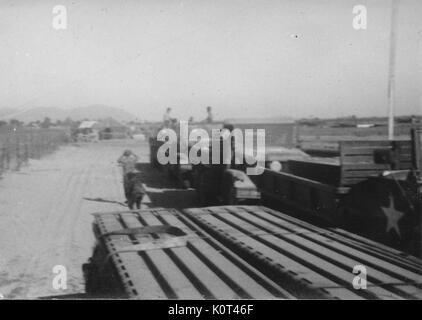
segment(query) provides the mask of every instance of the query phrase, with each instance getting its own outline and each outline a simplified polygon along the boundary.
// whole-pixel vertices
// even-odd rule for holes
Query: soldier
[[[170,126],[172,122],[171,111],[172,110],[171,108],[167,108],[165,114],[163,116],[163,124],[165,128],[171,127]]]
[[[211,123],[213,122],[213,118],[212,109],[209,105],[206,109],[207,111],[207,116],[205,120],[206,123]]]
[[[128,150],[125,150],[122,156],[118,159],[118,163],[122,166],[123,172],[123,182],[126,199],[129,200],[130,196],[129,174],[136,171],[136,164],[138,160],[138,156],[134,154],[131,150],[127,149]]]
[[[128,206],[131,210],[134,209],[135,204],[137,209],[140,209],[142,200],[145,194],[145,190],[142,183],[141,176],[141,172],[137,171],[132,171],[127,174],[127,198]]]

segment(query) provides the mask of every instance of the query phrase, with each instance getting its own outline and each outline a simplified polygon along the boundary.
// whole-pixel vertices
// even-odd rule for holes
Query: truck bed
[[[153,209],[95,214],[94,228],[98,242],[97,254],[93,258],[98,270],[114,270],[114,276],[121,285],[123,297],[139,299],[239,299],[294,299],[299,298],[340,299],[422,299],[422,261],[392,249],[341,230],[322,229],[279,212],[260,206],[223,206],[187,209],[182,212],[171,209]],[[367,289],[357,290],[353,288],[353,267],[361,265],[367,269]],[[106,275],[102,281],[112,278]]]

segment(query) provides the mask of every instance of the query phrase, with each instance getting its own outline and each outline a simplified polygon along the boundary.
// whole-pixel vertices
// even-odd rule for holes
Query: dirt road
[[[97,143],[65,146],[55,153],[40,160],[33,160],[19,172],[8,172],[0,181],[0,297],[11,298],[32,298],[63,294],[80,293],[84,291],[84,286],[81,266],[90,257],[94,241],[91,226],[93,212],[118,210],[125,209],[121,204],[87,200],[83,198],[99,198],[110,201],[124,202],[124,198],[121,180],[121,172],[115,161],[125,148],[131,148],[140,158],[144,180],[148,194],[145,200],[146,206],[171,207],[191,207],[196,205],[194,191],[177,189],[169,183],[165,176],[148,164],[149,155],[147,141],[104,141]],[[55,265],[65,266],[67,274],[67,290],[57,290],[53,288],[53,280],[56,275],[53,271]]]

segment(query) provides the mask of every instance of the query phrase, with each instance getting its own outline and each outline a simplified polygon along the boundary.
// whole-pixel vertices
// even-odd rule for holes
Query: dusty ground
[[[148,164],[149,154],[147,142],[133,141],[104,141],[97,143],[65,146],[55,153],[40,160],[31,160],[30,164],[19,171],[6,173],[0,181],[0,297],[11,298],[32,298],[62,294],[80,293],[84,291],[83,277],[81,267],[91,254],[94,240],[91,228],[92,218],[91,213],[101,211],[110,211],[126,209],[119,204],[85,200],[84,198],[100,198],[111,201],[124,202],[121,173],[116,161],[125,148],[132,148],[140,157],[140,161],[144,163],[142,172],[148,195],[144,202],[146,206],[173,207],[185,207],[196,206],[194,192],[174,188],[164,175]],[[67,271],[67,289],[63,291],[56,291],[52,285],[55,275],[52,268],[57,265],[65,266]]]

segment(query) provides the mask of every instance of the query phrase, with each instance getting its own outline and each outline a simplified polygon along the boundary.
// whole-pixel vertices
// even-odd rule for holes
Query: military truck
[[[408,195],[415,191],[414,215],[420,217],[420,191],[421,131],[414,131],[411,141],[346,142],[341,144],[341,161],[338,165],[292,160],[288,168],[297,174],[267,169],[255,181],[266,200],[273,200],[286,208],[277,210],[255,205],[237,205],[194,208],[179,210],[164,208],[96,213],[93,228],[97,241],[91,258],[83,267],[87,293],[90,297],[144,299],[395,299],[422,299],[422,291],[419,284],[422,271],[422,260],[409,253],[409,247],[405,247],[407,253],[383,244],[369,234],[364,237],[339,227],[350,229],[350,220],[341,220],[356,215],[361,226],[366,226],[376,234],[378,225],[390,227],[389,231],[400,232],[416,243],[418,238],[405,227],[413,223],[414,231],[421,227],[412,219],[401,222],[395,212],[402,206],[410,203]],[[358,290],[353,280],[362,267],[371,271],[365,290]],[[331,221],[331,225],[322,226],[296,218],[303,212]],[[387,208],[386,221],[374,219],[373,207],[362,205],[374,200],[373,205]],[[383,205],[383,197],[390,198],[390,203]],[[319,165],[319,170],[310,170]],[[304,175],[313,175],[311,180]],[[365,193],[371,190],[378,194]],[[392,189],[403,193],[393,193]]]
[[[188,145],[186,149],[188,153],[181,152],[179,141],[175,142],[177,150],[177,163],[161,165],[158,161],[157,156],[159,148],[165,143],[159,140],[154,135],[149,139],[150,147],[150,160],[152,164],[164,172],[180,186],[185,188],[194,187],[197,191],[199,200],[202,205],[233,204],[248,201],[255,201],[260,199],[260,195],[256,187],[244,172],[235,168],[231,168],[223,164],[212,164],[212,155],[213,139],[188,140]],[[189,124],[189,134],[198,129],[205,130],[211,138],[212,136],[212,129],[221,129],[224,125],[220,123],[205,124]],[[198,154],[202,152],[204,156],[208,158],[208,164],[192,164],[189,160],[188,154],[193,151]],[[179,161],[184,158],[186,162]],[[220,139],[217,144],[220,145]],[[177,128],[174,129],[178,133]]]
[[[176,125],[171,128],[157,128],[151,133],[149,138],[150,154],[150,163],[163,172],[171,179],[175,181],[178,186],[186,188],[189,188],[193,186],[192,164],[188,160],[188,155],[192,146],[198,143],[198,141],[187,140],[187,154],[181,150],[179,140],[174,142],[174,146],[177,150],[177,163],[160,164],[157,157],[159,149],[165,142],[157,139],[157,136],[160,131],[163,132],[168,129],[174,130],[177,134],[177,138],[180,139],[179,130],[179,126]],[[209,124],[201,123],[189,123],[188,138],[190,133],[198,129],[203,129],[211,136],[212,129],[222,129],[222,123],[213,123]],[[203,141],[204,144],[208,144],[208,141]],[[185,160],[187,161],[180,161]]]
[[[254,178],[254,182],[258,187],[262,195],[264,204],[278,208],[283,208],[313,221],[320,220],[416,255],[421,256],[422,211],[421,178],[422,159],[421,154],[421,129],[413,128],[410,140],[373,140],[339,141],[339,158],[329,161],[306,159],[308,160],[288,160],[288,170],[278,172],[266,168],[263,174]]]
[[[187,160],[189,155],[182,153],[178,148],[177,164],[160,165],[157,160],[158,149],[165,142],[157,141],[155,134],[150,140],[150,151],[151,163],[163,171],[180,186],[187,188],[192,187],[196,189],[200,203],[205,206],[210,205],[237,204],[241,203],[248,204],[259,203],[260,193],[253,181],[245,173],[250,163],[255,167],[254,158],[255,149],[245,149],[243,145],[239,148],[243,152],[238,153],[237,147],[232,150],[234,154],[233,161],[228,166],[223,164],[213,164],[211,160],[213,144],[212,140],[201,140],[201,145],[197,145],[198,141],[189,141],[188,154],[194,146],[200,152],[206,153],[209,160],[207,164],[200,164],[194,165],[188,161],[182,163],[181,159]],[[264,161],[266,168],[277,171],[287,171],[288,160],[304,160],[310,158],[306,153],[295,147],[297,139],[296,132],[296,124],[292,122],[288,123],[282,123],[266,120],[240,120],[233,119],[223,122],[231,125],[237,129],[244,130],[253,129],[256,134],[256,129],[264,129],[266,134]],[[190,133],[198,129],[204,129],[212,136],[211,129],[219,129],[223,128],[223,123],[203,124],[189,124]]]

